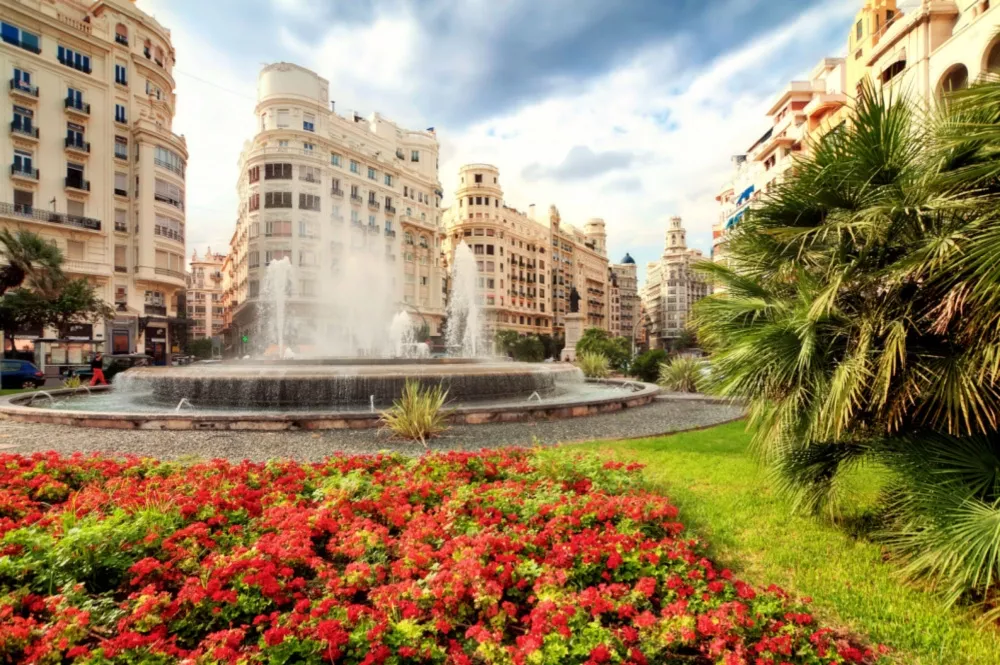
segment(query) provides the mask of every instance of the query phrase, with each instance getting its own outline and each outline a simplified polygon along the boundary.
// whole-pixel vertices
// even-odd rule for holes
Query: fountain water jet
[[[483,357],[487,355],[483,338],[482,306],[478,289],[479,273],[474,253],[463,241],[455,248],[452,275],[450,299],[448,303],[446,341],[449,351],[463,357]]]

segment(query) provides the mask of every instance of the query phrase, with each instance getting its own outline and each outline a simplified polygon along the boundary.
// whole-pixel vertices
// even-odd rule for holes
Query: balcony
[[[154,270],[155,274],[159,275],[173,278],[181,280],[186,282],[186,276],[184,272],[182,272],[166,268],[156,267]]]
[[[396,208],[390,205],[386,205],[385,207],[385,211],[386,215],[395,215],[396,212]]]
[[[115,42],[119,44],[124,46],[128,46],[129,42],[127,36],[119,34],[115,34]]]
[[[9,84],[11,96],[24,98],[34,102],[39,96],[39,88],[26,83],[23,81],[11,78]]]
[[[356,205],[360,205],[364,202],[361,196],[352,194],[350,198],[351,198],[351,202]]]
[[[368,233],[373,235],[378,233],[379,231],[379,227],[374,225],[368,225],[367,228]]]
[[[92,67],[89,65],[83,65],[82,63],[78,63],[71,59],[64,57],[57,57],[58,61],[62,64],[66,66],[87,74],[92,74]]]
[[[24,166],[20,164],[11,164],[11,177],[17,179],[35,181],[39,180],[40,173],[39,169]]]
[[[185,175],[183,166],[176,165],[158,158],[154,158],[154,165],[161,168],[168,170],[183,178]]]
[[[332,196],[341,197],[341,199],[344,195],[344,191],[341,188],[337,187],[333,187],[331,190],[331,194]]]
[[[10,127],[11,134],[21,138],[36,141],[39,139],[39,131],[37,127],[28,126],[23,123],[15,121],[12,121]]]
[[[128,233],[128,227],[126,223],[116,221],[114,224],[114,228],[115,232],[124,233]]]
[[[128,198],[128,191],[124,189],[116,188],[114,188],[114,194],[117,196]]]
[[[163,316],[167,316],[167,309],[165,305],[160,304],[156,304],[146,303],[144,307],[144,311],[146,315]]]
[[[351,226],[353,227],[360,228],[363,226],[361,220],[359,219],[352,219],[351,222]]]
[[[67,189],[89,192],[90,190],[90,182],[78,176],[67,176],[64,180],[64,187]]]
[[[65,149],[68,151],[83,154],[89,154],[91,150],[90,143],[82,140],[83,139],[77,139],[66,137],[64,140]]]
[[[111,271],[106,264],[97,262],[69,259],[63,261],[62,267],[67,273],[74,274],[88,275],[109,276]]]
[[[66,112],[72,115],[77,115],[86,117],[90,115],[91,109],[91,105],[75,99],[68,97],[64,99],[64,107]]]
[[[128,268],[127,266],[115,265],[114,267],[114,271],[118,273],[128,273]]]
[[[180,210],[184,210],[183,202],[163,194],[155,193],[154,196],[154,200],[166,203],[175,207]],[[291,207],[290,205],[288,206],[279,206],[282,207]]]
[[[0,216],[14,217],[70,226],[89,230],[100,231],[102,227],[101,221],[96,219],[35,209],[34,207],[18,204],[0,203]]]
[[[391,238],[395,238],[396,236],[396,231],[391,229],[386,229],[384,232],[385,236]]]
[[[370,210],[376,211],[380,210],[380,203],[374,200],[369,200],[368,202],[368,206]]]

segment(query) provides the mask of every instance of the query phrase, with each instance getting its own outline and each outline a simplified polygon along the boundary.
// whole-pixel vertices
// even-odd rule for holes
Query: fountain
[[[415,320],[410,312],[400,311],[390,270],[369,253],[346,259],[341,272],[328,274],[319,288],[306,294],[305,278],[287,257],[269,261],[259,302],[255,355],[215,364],[174,367],[135,367],[116,376],[110,389],[95,389],[91,396],[72,390],[57,391],[59,401],[49,395],[46,406],[18,396],[0,399],[0,417],[105,427],[249,429],[372,427],[378,424],[379,411],[399,397],[408,380],[426,387],[440,386],[448,391],[450,421],[473,423],[581,416],[650,403],[659,390],[647,384],[585,381],[576,366],[559,363],[522,363],[490,358],[478,285],[479,273],[473,252],[464,242],[455,249],[444,344],[448,357],[431,357],[429,345],[417,341]]]

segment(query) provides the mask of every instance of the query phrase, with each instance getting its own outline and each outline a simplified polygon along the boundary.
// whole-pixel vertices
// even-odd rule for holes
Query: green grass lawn
[[[34,389],[27,389],[29,390],[21,389],[0,389],[0,396],[18,393],[22,392],[26,392]]]
[[[1000,663],[1000,632],[979,628],[973,616],[958,609],[944,610],[934,596],[900,581],[892,564],[884,562],[882,548],[868,542],[855,540],[836,528],[815,519],[793,514],[784,500],[775,493],[765,473],[747,452],[749,439],[741,422],[705,430],[646,440],[581,444],[572,448],[608,449],[646,464],[646,476],[653,485],[667,494],[681,510],[681,519],[709,542],[715,558],[747,579],[759,584],[774,583],[800,596],[812,598],[814,611],[827,621],[892,647],[894,662],[921,665],[944,664],[995,665]],[[851,480],[858,489],[852,508],[860,510],[874,499],[881,480],[877,470],[864,470]]]

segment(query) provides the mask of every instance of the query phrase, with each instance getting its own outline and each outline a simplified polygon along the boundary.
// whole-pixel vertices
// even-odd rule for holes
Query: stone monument
[[[584,328],[584,314],[579,312],[580,295],[574,286],[570,292],[570,311],[565,318],[565,344],[560,359],[565,362],[575,362],[576,358],[576,345],[582,336]]]

